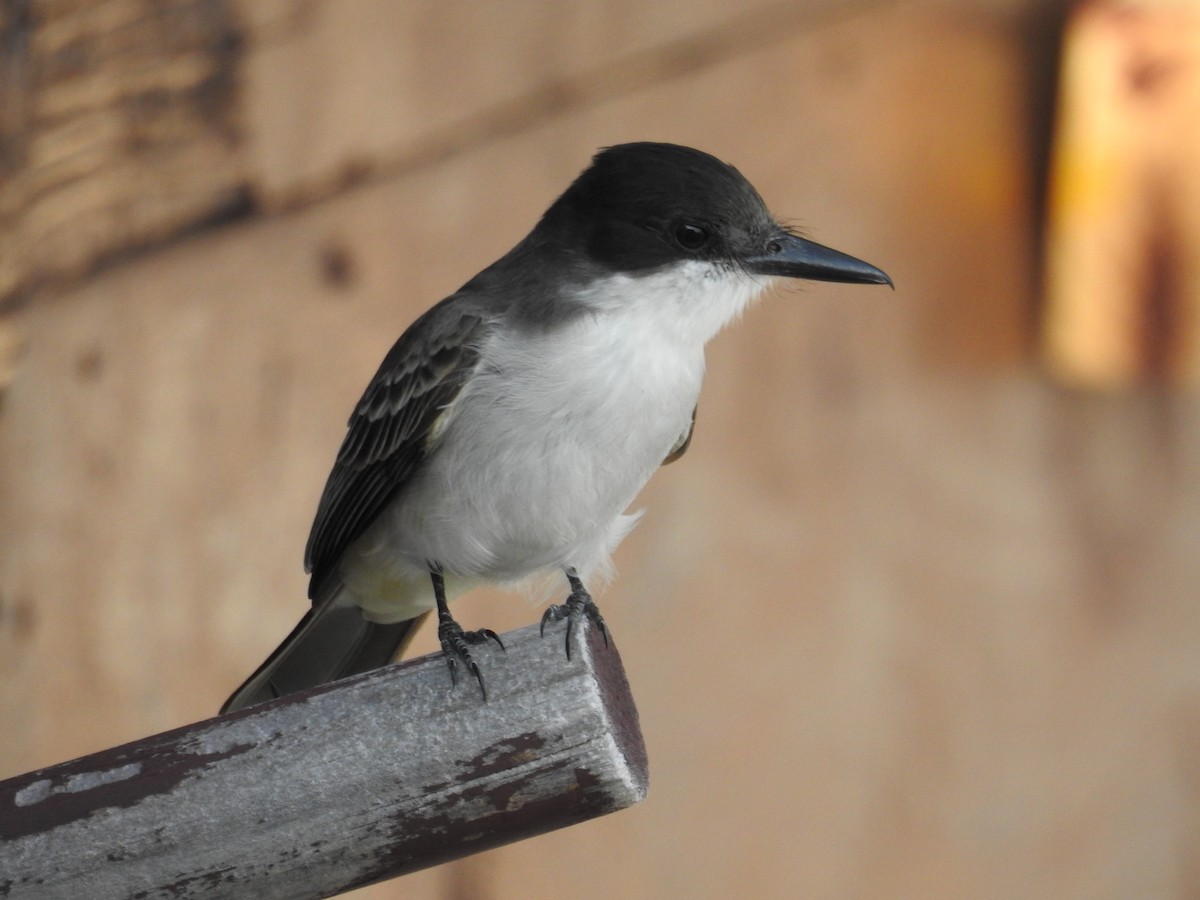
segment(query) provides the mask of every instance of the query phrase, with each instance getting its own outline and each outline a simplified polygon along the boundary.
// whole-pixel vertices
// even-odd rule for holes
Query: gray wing
[[[410,478],[428,451],[430,433],[445,409],[451,405],[479,363],[479,345],[490,328],[486,316],[460,296],[453,296],[436,305],[411,325],[390,350],[350,417],[347,432],[321,498],[305,552],[305,568],[311,575],[309,594],[315,603],[323,594],[326,580],[337,577],[337,565],[343,552],[374,520]]]
[[[664,466],[674,462],[681,458],[689,447],[693,436],[698,406],[693,409],[691,420],[687,428],[682,432],[669,452],[660,465]]]

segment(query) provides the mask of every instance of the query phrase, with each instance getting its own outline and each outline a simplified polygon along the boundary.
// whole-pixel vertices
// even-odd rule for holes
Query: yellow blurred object
[[[1044,353],[1051,370],[1066,382],[1091,387],[1115,387],[1140,381],[1194,382],[1200,370],[1200,3],[1099,0],[1081,4],[1070,17],[1065,38],[1060,104],[1051,176],[1046,263]]]

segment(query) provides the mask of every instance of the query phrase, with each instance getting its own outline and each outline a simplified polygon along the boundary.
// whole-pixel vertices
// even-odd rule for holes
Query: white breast
[[[637,519],[623,513],[690,423],[704,375],[704,343],[749,302],[762,286],[744,276],[696,262],[642,279],[617,275],[595,286],[585,299],[594,311],[537,334],[502,331],[483,349],[480,371],[460,397],[423,472],[348,554],[348,584],[423,573],[432,561],[466,581],[521,579],[544,569],[572,566],[584,573],[607,565],[609,555]]]

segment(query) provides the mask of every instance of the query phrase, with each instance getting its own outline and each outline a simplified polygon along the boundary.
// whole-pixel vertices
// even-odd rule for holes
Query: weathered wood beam
[[[1069,19],[1064,50],[1061,95],[1052,171],[1046,251],[1045,358],[1050,370],[1069,385],[1113,390],[1142,382],[1193,384],[1200,380],[1200,172],[1195,165],[1200,137],[1200,5],[1106,0],[1079,5]]]
[[[618,653],[591,628],[576,637],[570,662],[564,654],[562,625],[542,639],[534,625],[503,636],[507,653],[493,647],[475,650],[487,677],[489,697],[485,703],[473,678],[452,685],[440,655],[417,659],[0,782],[0,896],[15,898],[307,898],[324,897],[561,827],[635,804],[647,794],[647,763],[636,712]]]
[[[240,64],[246,39],[230,3],[207,0],[128,0],[124,2],[0,4],[0,305],[43,284],[81,276],[104,260],[250,208],[249,186],[242,147],[245,137],[238,102]]]

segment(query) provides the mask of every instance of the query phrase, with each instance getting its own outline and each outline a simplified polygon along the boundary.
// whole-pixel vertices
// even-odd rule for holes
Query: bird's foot
[[[586,617],[600,632],[607,648],[608,644],[608,634],[606,625],[597,605],[587,590],[576,579],[572,578],[572,591],[563,604],[552,604],[546,610],[541,620],[540,634],[544,637],[547,623],[560,621],[565,618],[567,622],[565,645],[567,659],[571,659],[571,637],[578,622]]]
[[[454,619],[448,616],[439,616],[438,635],[444,656],[447,662],[453,684],[457,684],[457,666],[462,665],[465,670],[474,675],[480,687],[483,699],[487,701],[487,693],[482,672],[470,653],[469,646],[487,643],[488,639],[493,641],[504,651],[504,646],[497,634],[489,629],[481,629],[474,631],[465,631]]]

